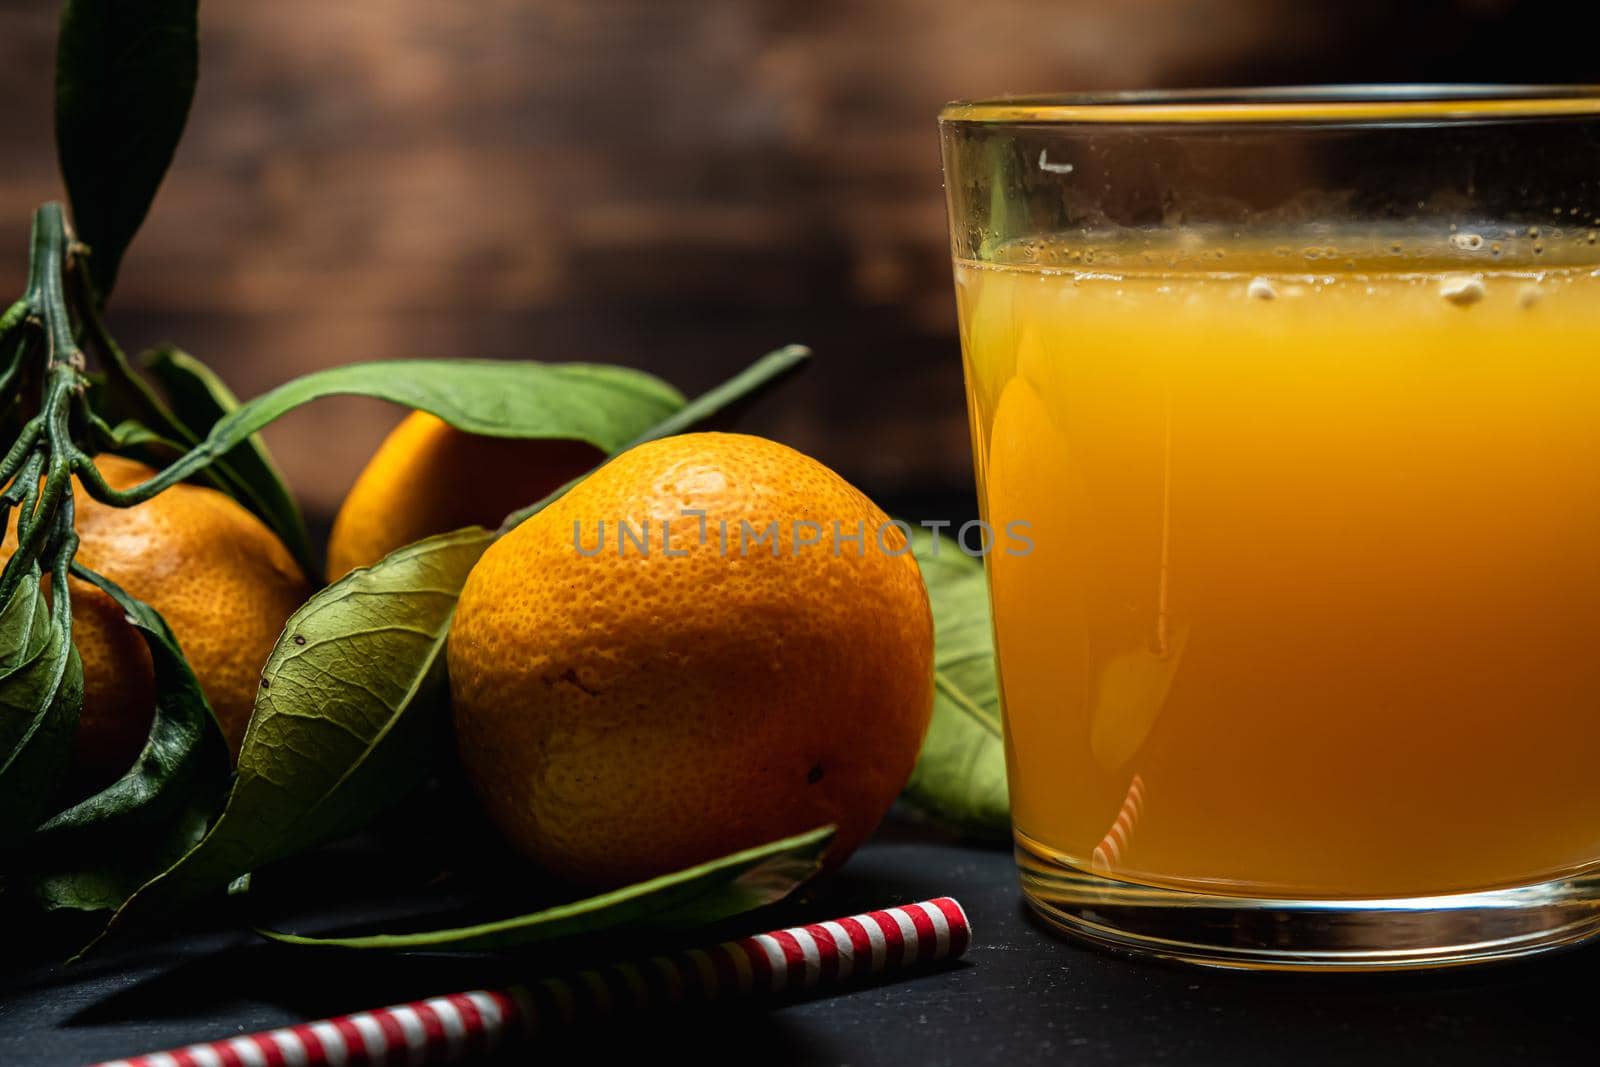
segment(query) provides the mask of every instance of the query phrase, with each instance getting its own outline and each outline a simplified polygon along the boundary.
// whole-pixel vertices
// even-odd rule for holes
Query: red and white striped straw
[[[960,957],[970,943],[970,925],[958,901],[943,897],[810,925],[778,930],[703,948],[625,962],[503,989],[469,991],[94,1065],[100,1067],[348,1067],[394,1061],[424,1067],[488,1052],[509,1042],[529,1038],[550,1022],[565,1023],[667,1004],[789,993],[827,987],[901,968]]]

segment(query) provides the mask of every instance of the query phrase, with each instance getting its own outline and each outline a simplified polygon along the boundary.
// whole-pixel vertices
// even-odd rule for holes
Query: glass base
[[[1019,835],[1016,852],[1024,895],[1037,914],[1058,930],[1100,946],[1199,965],[1260,970],[1359,971],[1421,969],[1504,961],[1576,945],[1600,934],[1600,869],[1533,885],[1490,891],[1414,898],[1304,901],[1239,897],[1184,891],[1119,881],[1064,864]]]

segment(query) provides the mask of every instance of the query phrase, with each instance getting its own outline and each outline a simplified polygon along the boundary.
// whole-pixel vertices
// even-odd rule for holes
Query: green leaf
[[[119,453],[140,454],[136,457],[147,463],[153,458],[168,462],[174,455],[180,455],[186,450],[186,446],[163,436],[135,419],[128,419],[119,422],[109,430],[110,437],[102,441],[105,450],[112,450]],[[162,460],[156,453],[166,453]]]
[[[357,363],[328,369],[294,379],[236,408],[215,423],[201,443],[147,484],[163,487],[188,478],[225,455],[283,414],[316,399],[337,395],[366,396],[429,412],[458,428],[474,434],[513,438],[555,438],[579,440],[611,453],[634,438],[640,428],[667,418],[682,406],[682,397],[667,384],[643,372],[609,365],[468,360],[409,360]]]
[[[197,0],[68,0],[61,19],[56,66],[56,136],[60,167],[70,195],[78,237],[92,248],[92,276],[102,300],[111,290],[124,252],[144,219],[180,139],[193,95],[198,71]]]
[[[334,395],[361,395],[427,411],[458,428],[474,434],[515,438],[571,438],[610,452],[630,440],[641,426],[664,418],[683,404],[682,395],[655,377],[627,368],[599,364],[485,360],[394,360],[349,364],[298,377],[239,407],[214,425],[204,442],[220,456],[284,413],[313,400]]]
[[[44,823],[29,844],[36,896],[48,909],[104,910],[120,906],[141,884],[173,863],[199,841],[226,794],[232,775],[232,763],[225,737],[176,640],[159,613],[103,577],[76,566],[74,572],[112,596],[143,639],[152,657],[156,697],[154,721],[148,740],[135,764],[116,782]]]
[[[982,563],[964,554],[954,541],[919,531],[913,542],[930,600],[935,628],[935,698],[930,728],[904,796],[913,804],[964,833],[983,839],[1009,840],[1011,835],[998,684],[987,591]]]
[[[781,900],[817,873],[823,854],[834,835],[834,827],[827,826],[599,895],[509,919],[463,927],[404,934],[345,937],[312,937],[265,930],[258,933],[284,944],[396,951],[503,951],[575,935],[624,930],[657,932],[699,928]]]
[[[36,655],[46,642],[50,620],[48,603],[39,584],[39,569],[36,564],[27,581],[19,583],[18,588],[0,610],[0,680],[6,679],[23,664]],[[0,750],[8,749],[18,737],[6,732],[8,725],[14,725],[12,720],[0,717]]]
[[[0,610],[0,753],[11,754],[23,739],[31,725],[37,708],[36,673],[52,637],[52,621],[47,600],[40,585],[37,563]]]
[[[83,682],[81,664],[62,613],[51,610],[41,586],[39,569],[36,564],[0,610],[0,851],[12,848],[33,830],[46,814],[67,761],[81,706]]]
[[[228,474],[226,488],[271,528],[291,551],[308,575],[317,572],[302,514],[260,435],[250,435],[217,465]],[[177,418],[199,438],[211,430],[215,423],[240,406],[234,394],[210,368],[189,354],[171,345],[158,348],[142,356],[143,365],[163,388]]]
[[[241,748],[237,778],[222,814],[203,839],[177,863],[139,889],[115,916],[114,925],[166,913],[196,898],[215,892],[260,866],[351,831],[422,781],[429,769],[428,749],[434,717],[446,703],[442,654],[451,614],[467,573],[494,538],[485,530],[471,528],[426,539],[393,553],[371,569],[358,569],[315,595],[288,620],[284,635],[264,666],[261,694]]]

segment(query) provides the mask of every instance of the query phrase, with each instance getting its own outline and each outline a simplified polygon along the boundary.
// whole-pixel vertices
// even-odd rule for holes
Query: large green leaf
[[[224,456],[283,414],[316,399],[337,395],[367,396],[429,412],[465,431],[482,435],[515,438],[557,438],[581,440],[609,453],[633,439],[640,429],[667,418],[682,406],[682,398],[672,387],[642,372],[609,365],[468,360],[370,361],[337,367],[299,377],[241,405],[216,422],[198,446],[163,471],[150,485],[159,488],[188,478]]]
[[[610,452],[633,438],[642,426],[666,417],[684,403],[677,391],[653,376],[623,367],[599,364],[487,360],[405,360],[353,363],[298,377],[248,402],[218,421],[204,442],[222,455],[283,413],[318,398],[336,395],[362,395],[424,410],[469,433],[503,437],[573,438]]]
[[[279,470],[260,435],[251,435],[216,465],[228,475],[224,488],[232,492],[279,536],[309,575],[316,570],[303,517]],[[199,439],[221,419],[241,405],[220,377],[198,359],[170,344],[156,348],[142,357],[142,364],[163,387],[175,416]]]
[[[92,275],[101,298],[110,293],[124,252],[144,219],[181,136],[192,99],[198,71],[197,0],[68,0],[61,19],[56,66],[56,136],[60,167],[70,195],[78,237],[92,247]]]
[[[38,581],[38,568],[36,564],[27,581],[21,582],[14,593],[0,609],[0,682],[5,679],[39,652],[48,639],[50,621],[49,606]],[[8,749],[21,734],[7,732],[8,727],[15,727],[15,720],[0,717],[0,750]]]
[[[384,934],[348,937],[312,937],[265,930],[259,933],[286,944],[396,951],[502,951],[575,935],[624,930],[653,932],[699,928],[783,899],[815,874],[835,829],[829,826],[716,859],[700,865],[594,896],[513,918],[469,926],[403,934]]]
[[[52,639],[52,622],[48,601],[39,583],[39,569],[36,564],[0,610],[0,758],[13,752],[31,726],[37,707],[36,673]]]
[[[114,919],[115,924],[161,914],[222,888],[243,874],[353,829],[416,786],[428,774],[431,725],[446,701],[442,652],[457,596],[473,564],[494,538],[486,530],[472,528],[432,537],[394,552],[373,568],[359,569],[316,594],[291,617],[263,672],[261,691],[241,748],[237,779],[220,818],[194,849],[135,893]]]
[[[232,761],[224,735],[172,632],[158,613],[105,578],[76,566],[74,572],[112,596],[144,640],[153,661],[156,701],[154,720],[146,745],[130,770],[107,788],[46,821],[29,843],[29,866],[35,873],[35,895],[49,909],[103,910],[120,906],[141,884],[177,860],[200,840],[227,792],[232,775]]]
[[[931,603],[935,629],[935,699],[929,731],[904,795],[915,805],[970,836],[1005,841],[1011,837],[999,694],[989,604],[982,563],[964,554],[952,540],[919,532],[913,543]]]
[[[68,757],[81,706],[83,684],[81,662],[70,640],[65,612],[51,609],[41,586],[39,568],[35,565],[0,610],[0,851],[10,849],[35,828],[46,814]]]

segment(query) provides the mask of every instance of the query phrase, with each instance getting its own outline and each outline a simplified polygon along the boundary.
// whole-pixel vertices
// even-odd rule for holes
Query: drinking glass
[[[1008,536],[986,558],[1003,705],[1016,852],[1025,899],[1048,923],[1096,943],[1194,962],[1280,969],[1388,969],[1485,962],[1573,944],[1600,931],[1600,152],[1600,89],[1410,86],[1018,98],[948,105],[940,122],[974,461],[984,520]]]

